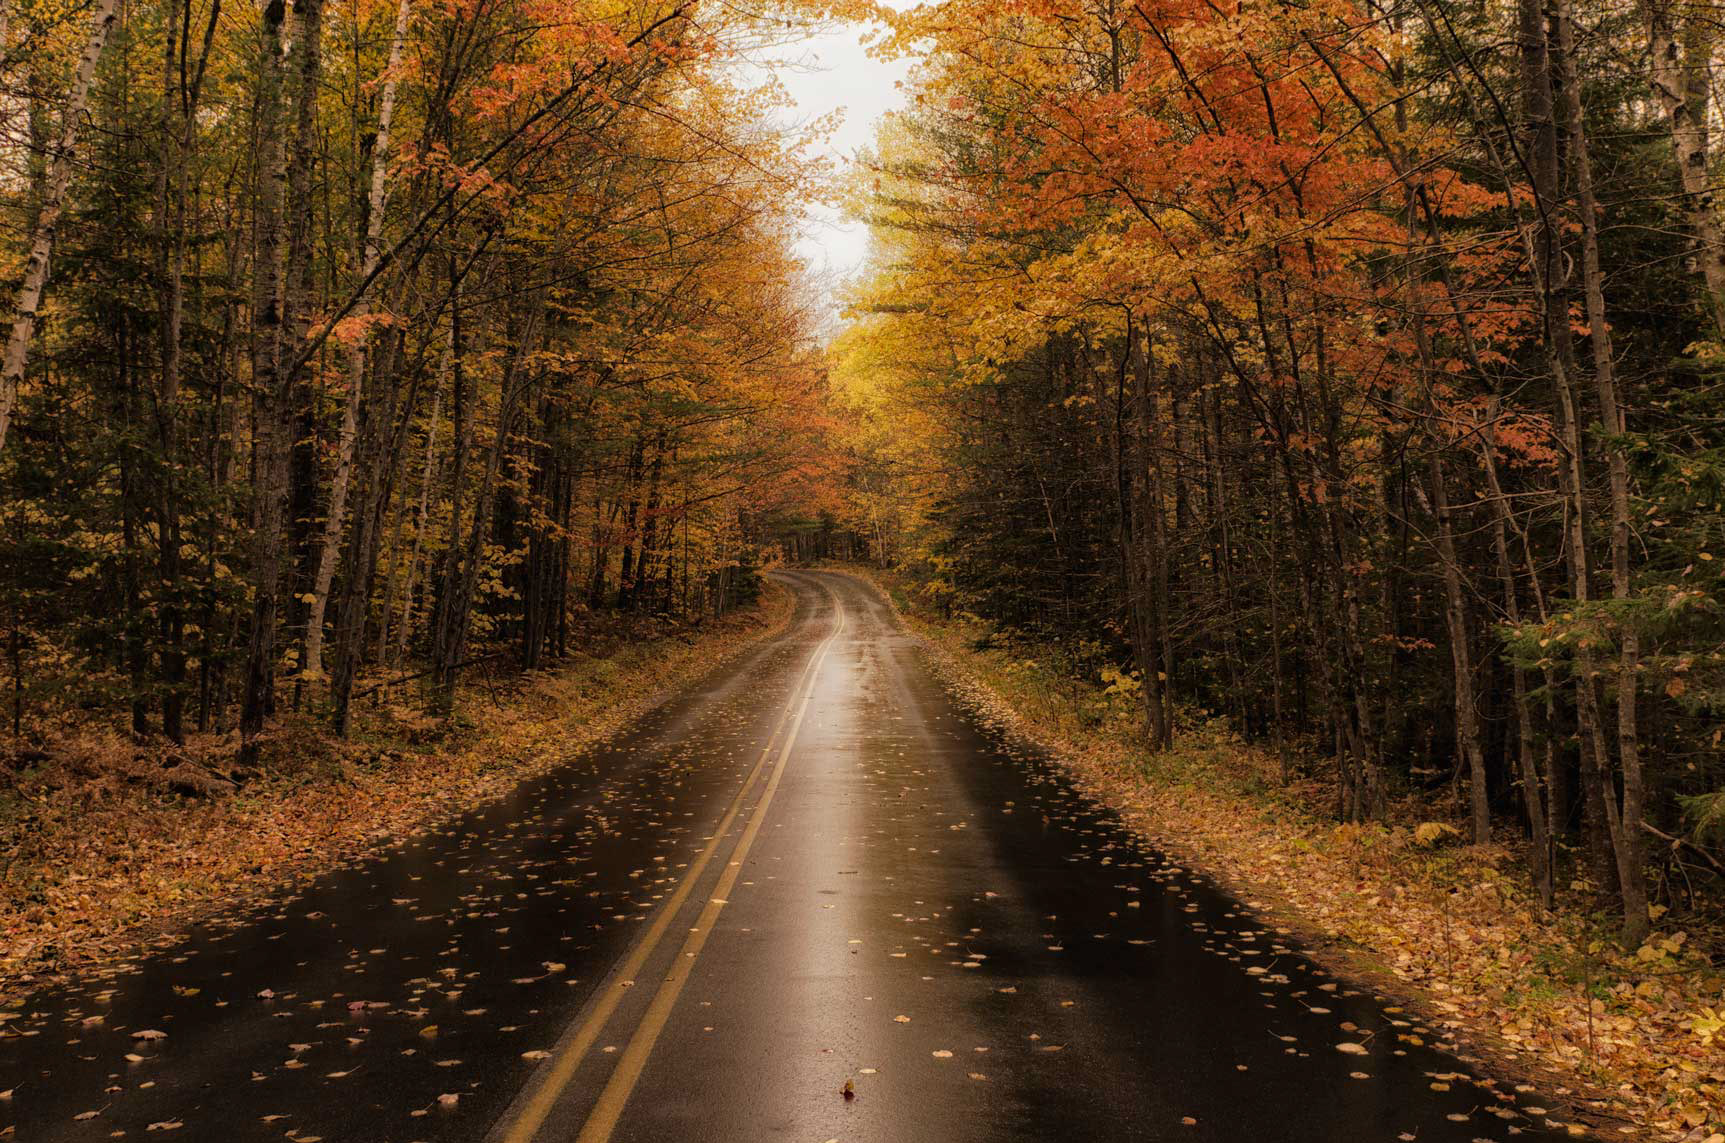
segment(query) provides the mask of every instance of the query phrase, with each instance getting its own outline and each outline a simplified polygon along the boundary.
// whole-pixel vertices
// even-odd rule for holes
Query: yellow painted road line
[[[623,1053],[575,1143],[607,1143],[612,1134],[706,942],[741,871],[742,864],[762,826],[782,778],[815,689],[812,677],[761,798],[755,807],[726,868],[696,923]],[[816,673],[844,626],[844,613],[840,606],[838,625],[819,652]]]
[[[785,709],[780,715],[761,754],[735,796],[709,840],[634,949],[613,976],[618,982],[602,993],[574,1035],[558,1044],[554,1057],[539,1074],[537,1084],[516,1117],[495,1137],[496,1143],[530,1143],[577,1072],[582,1061],[619,1006],[626,991],[656,949],[738,817],[749,791],[753,788],[771,756],[778,737],[796,709],[798,726],[813,689],[813,678],[845,621],[841,606],[838,625],[810,658],[797,680]],[[799,710],[798,693],[804,696]]]

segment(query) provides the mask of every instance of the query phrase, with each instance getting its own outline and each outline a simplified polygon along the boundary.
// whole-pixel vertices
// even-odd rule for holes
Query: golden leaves
[[[1329,935],[1365,950],[1360,959],[1325,956],[1328,961],[1384,979],[1380,986],[1419,995],[1442,1019],[1425,1025],[1393,1004],[1385,1014],[1409,1022],[1395,1031],[1395,1045],[1443,1047],[1464,1032],[1477,1042],[1506,1041],[1527,1060],[1570,1075],[1582,1068],[1608,1085],[1609,1110],[1681,1136],[1713,1130],[1725,1088],[1725,1012],[1715,1004],[1720,978],[1697,960],[1685,960],[1689,942],[1681,932],[1661,932],[1630,955],[1592,938],[1577,917],[1547,913],[1529,893],[1494,869],[1491,851],[1452,849],[1437,855],[1414,841],[1419,824],[1338,831],[1294,796],[1276,795],[1276,757],[1200,728],[1184,747],[1162,755],[1154,772],[1128,763],[1137,744],[1111,727],[1069,721],[1071,703],[1038,704],[1038,674],[1024,670],[1014,655],[972,647],[962,623],[941,624],[912,616],[912,624],[931,641],[937,664],[989,719],[1039,740],[1068,743],[1057,759],[1087,793],[1119,809],[1129,826],[1187,864],[1223,876],[1237,891],[1276,899],[1282,924]],[[1371,1057],[1372,1046],[1353,1028],[1356,1037],[1333,1045],[1339,1056]],[[1552,1109],[1529,1102],[1518,1110],[1539,1121]],[[1429,1074],[1432,1085],[1451,1085],[1467,1076]],[[1327,980],[1315,992],[1346,995],[1346,988]],[[1549,1120],[1554,1130],[1585,1134],[1579,1125]],[[1159,781],[1178,785],[1180,797],[1169,798]]]

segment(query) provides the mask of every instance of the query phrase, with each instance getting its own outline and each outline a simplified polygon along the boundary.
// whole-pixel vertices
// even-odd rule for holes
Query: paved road
[[[502,800],[319,881],[296,899],[198,931],[118,981],[37,996],[0,1045],[0,1119],[22,1140],[162,1139],[638,1143],[892,1143],[988,1140],[1469,1141],[1546,1136],[1516,1104],[1457,1075],[1474,1069],[1425,1045],[1439,1037],[1317,968],[1237,903],[1140,846],[1041,761],[1009,750],[963,714],[921,664],[914,646],[870,588],[838,574],[785,573],[799,606],[790,631],[665,705],[624,736]]]

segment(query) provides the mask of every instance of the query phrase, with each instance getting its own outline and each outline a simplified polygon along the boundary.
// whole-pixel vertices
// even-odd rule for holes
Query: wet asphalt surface
[[[0,1041],[0,1127],[19,1140],[179,1139],[359,1142],[559,1140],[869,1143],[989,1140],[1469,1141],[1551,1138],[1532,1095],[1473,1081],[1477,1068],[1435,1049],[1443,1034],[1321,970],[1243,905],[1140,845],[1040,759],[1005,744],[952,701],[874,591],[840,574],[783,573],[799,600],[791,629],[668,702],[614,741],[497,801],[322,878],[289,900],[206,926],[116,978],[34,996]]]

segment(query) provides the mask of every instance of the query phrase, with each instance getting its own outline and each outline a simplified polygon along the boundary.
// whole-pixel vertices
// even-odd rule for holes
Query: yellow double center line
[[[760,800],[756,803],[712,895],[629,1041],[578,1136],[577,1143],[604,1143],[609,1139],[737,878],[773,800],[813,695],[819,670],[847,623],[843,607],[829,590],[838,617],[834,628],[809,659],[761,754],[712,836],[638,944],[621,965],[614,982],[601,996],[572,1035],[566,1037],[520,1110],[494,1137],[497,1143],[532,1143],[636,977],[650,959],[740,814],[744,801],[765,767],[782,730],[791,722]]]

